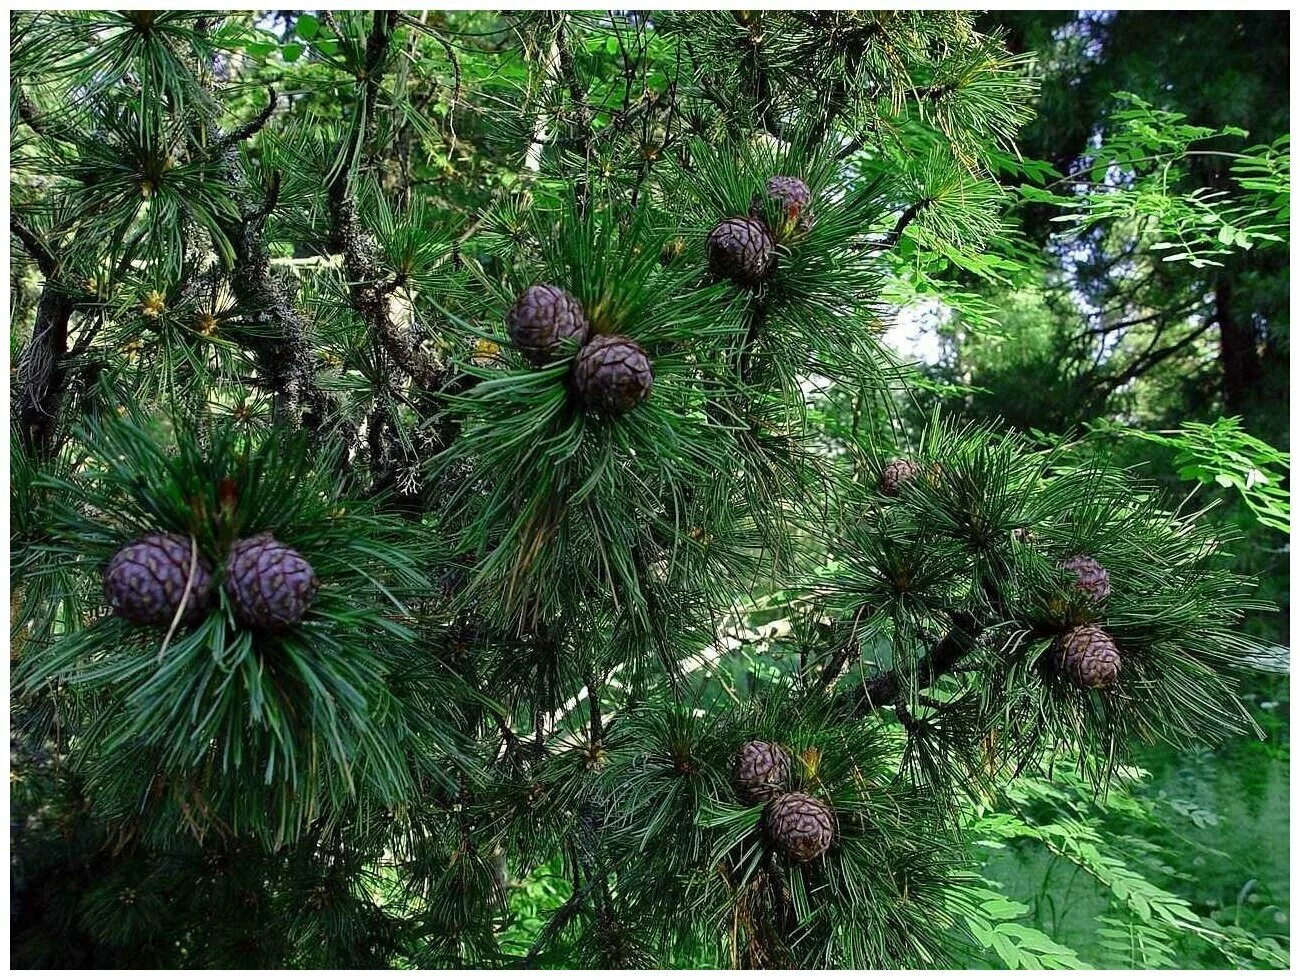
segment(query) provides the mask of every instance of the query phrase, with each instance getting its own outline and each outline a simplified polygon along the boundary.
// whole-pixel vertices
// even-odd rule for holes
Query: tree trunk
[[[38,303],[33,334],[20,354],[15,385],[15,407],[25,450],[40,458],[52,456],[55,446],[56,423],[63,391],[69,322],[73,307],[72,297],[55,282],[47,280]]]
[[[1219,327],[1220,339],[1219,359],[1222,372],[1224,407],[1227,414],[1244,415],[1261,378],[1261,366],[1254,328],[1249,319],[1242,321],[1235,316],[1232,307],[1232,286],[1229,277],[1221,276],[1216,283],[1214,300],[1216,321]]]

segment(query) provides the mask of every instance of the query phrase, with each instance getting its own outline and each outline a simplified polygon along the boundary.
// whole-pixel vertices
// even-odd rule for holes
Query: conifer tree
[[[989,427],[902,426],[910,375],[879,339],[900,283],[981,266],[981,246],[1002,233],[996,180],[1030,111],[1032,67],[959,12],[146,12],[23,12],[12,15],[13,481],[14,963],[37,966],[224,967],[668,966],[707,961],[746,967],[938,967],[980,940],[962,813],[1019,770],[1075,764],[1101,789],[1135,742],[1207,740],[1249,726],[1231,681],[1257,654],[1235,625],[1254,605],[1199,515],[1177,512],[1134,476]],[[542,868],[563,880],[566,897],[524,947],[505,941],[511,885]]]

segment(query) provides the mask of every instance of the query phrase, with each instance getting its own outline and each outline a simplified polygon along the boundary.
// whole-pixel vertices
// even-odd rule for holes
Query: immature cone
[[[769,229],[760,219],[739,216],[725,219],[715,226],[708,239],[710,270],[717,276],[744,286],[755,286],[768,277],[775,265],[775,242]]]
[[[170,625],[182,601],[190,578],[193,555],[190,540],[182,535],[154,533],[126,545],[111,558],[103,572],[103,583],[105,595],[115,614],[133,623],[144,625]],[[210,565],[200,557],[195,561],[184,621],[195,622],[206,613],[211,597],[212,578]]]
[[[898,496],[903,485],[912,481],[921,473],[921,466],[913,461],[901,458],[897,458],[889,460],[882,469],[881,482],[881,491],[889,496]]]
[[[1120,653],[1113,640],[1106,632],[1093,624],[1074,627],[1056,640],[1055,663],[1057,670],[1079,687],[1089,689],[1105,689],[1111,687],[1116,681],[1121,665]]]
[[[805,863],[823,855],[830,847],[834,837],[834,819],[832,811],[824,802],[801,792],[791,792],[779,796],[768,803],[764,815],[764,829],[769,839],[786,858],[797,863]]]
[[[789,758],[784,749],[777,745],[762,740],[753,740],[744,744],[737,754],[733,776],[733,781],[739,795],[745,802],[753,804],[769,800],[784,791],[789,777]]]
[[[652,365],[640,345],[629,338],[616,335],[600,335],[588,342],[576,356],[572,371],[574,389],[585,406],[609,415],[622,415],[646,399],[651,392],[654,377]]]
[[[804,233],[811,228],[812,216],[809,206],[812,197],[811,190],[805,182],[797,177],[783,176],[774,176],[767,181],[766,190],[768,196],[779,203],[786,220],[785,229],[795,228]]]
[[[1109,596],[1111,590],[1108,572],[1096,559],[1086,555],[1077,555],[1064,562],[1062,568],[1074,574],[1077,588],[1095,601],[1102,602]]]
[[[507,314],[506,320],[511,340],[533,364],[542,364],[556,352],[563,341],[571,339],[581,346],[586,340],[590,331],[589,324],[578,300],[565,290],[557,286],[541,284],[529,287],[520,294]]]
[[[319,583],[310,564],[296,551],[278,541],[267,532],[237,541],[232,547],[227,560],[225,586],[237,619],[243,625],[255,628],[270,629],[294,625],[301,622],[319,587]]]

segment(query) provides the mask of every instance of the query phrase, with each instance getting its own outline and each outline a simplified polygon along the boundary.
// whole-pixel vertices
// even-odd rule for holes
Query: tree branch
[[[34,132],[39,136],[64,142],[76,142],[76,136],[72,129],[37,109],[35,105],[25,91],[19,91],[18,96],[18,107],[20,119]]]
[[[909,206],[900,216],[894,227],[887,237],[876,247],[880,250],[885,251],[896,246],[905,230],[931,202],[924,198]]]
[[[856,644],[861,620],[867,611],[867,607],[864,603],[858,607],[854,614],[849,637],[841,644],[823,670],[820,680],[823,689],[829,688],[839,676],[852,653],[853,649]]]
[[[64,387],[69,322],[73,308],[73,299],[52,278],[45,283],[38,303],[33,333],[20,352],[14,384],[12,408],[17,418],[24,447],[33,454],[47,459],[55,453],[55,430]]]
[[[234,262],[227,274],[234,297],[242,312],[255,324],[274,325],[279,335],[250,337],[247,344],[257,360],[259,376],[254,383],[271,394],[273,416],[280,417],[289,403],[295,401],[310,408],[304,419],[324,418],[327,401],[316,382],[315,362],[307,341],[307,320],[294,308],[284,284],[272,275],[270,256],[263,237],[262,222],[274,210],[279,195],[279,173],[272,173],[270,186],[251,203],[250,177],[235,147],[265,126],[279,102],[276,93],[268,85],[269,105],[250,121],[223,136],[213,127],[191,139],[197,152],[204,152],[221,169],[223,179],[237,190],[241,205],[237,215],[218,217],[218,228],[230,244]]]
[[[577,74],[576,66],[569,48],[564,27],[566,15],[562,13],[557,15],[555,22],[556,28],[556,41],[560,74],[569,93],[571,102],[576,114],[585,151],[589,149],[590,141],[588,109],[583,88]]]
[[[1113,391],[1144,373],[1185,348],[1216,325],[1216,321],[1208,317],[1202,325],[1177,342],[1162,348],[1155,349],[1163,333],[1158,331],[1147,348],[1128,368],[1116,375],[1099,377],[1093,380],[1089,387],[1095,389],[1105,389]]]
[[[30,229],[25,225],[17,215],[11,213],[11,230],[34,261],[41,272],[48,279],[53,278],[57,269],[57,261],[49,247]]]
[[[215,149],[216,154],[237,145],[250,138],[262,129],[272,116],[278,105],[278,97],[273,87],[267,85],[268,105],[251,120],[218,140]]]
[[[952,614],[953,626],[940,642],[918,662],[915,673],[917,691],[931,687],[946,674],[951,673],[961,660],[974,650],[984,627],[980,625],[973,614],[963,611]],[[850,705],[853,714],[870,714],[886,706],[892,706],[900,702],[905,694],[910,675],[895,668],[870,681]]]
[[[531,968],[545,947],[554,937],[575,915],[583,902],[596,885],[596,880],[592,877],[580,889],[576,889],[573,893],[556,911],[540,931],[537,938],[519,964],[520,968]]]
[[[1088,327],[1073,337],[1071,341],[1080,341],[1089,336],[1101,336],[1131,327],[1157,321],[1178,319],[1192,314],[1205,305],[1202,301],[1197,300],[1188,305],[1172,310],[1160,310],[1144,316],[1135,317],[1095,327]]]
[[[372,336],[401,370],[423,387],[434,386],[440,372],[440,366],[421,346],[418,338],[395,322],[382,283],[383,277],[376,254],[375,243],[361,223],[354,194],[349,185],[350,170],[342,165],[330,181],[328,193],[335,246],[342,251],[349,295],[353,307],[366,324]],[[366,74],[362,96],[364,125],[351,135],[346,159],[356,158],[370,140],[378,94],[384,77],[383,66],[392,27],[398,16],[396,11],[375,11],[373,25],[366,44]]]
[[[604,737],[604,727],[601,713],[599,695],[599,684],[594,671],[588,671],[584,680],[588,693],[589,715],[589,738],[594,749],[602,744]]]

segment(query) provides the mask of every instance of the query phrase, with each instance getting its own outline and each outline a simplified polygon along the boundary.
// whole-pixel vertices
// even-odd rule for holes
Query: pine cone
[[[806,206],[811,201],[811,192],[807,184],[799,178],[787,176],[774,176],[767,181],[766,188],[768,195],[778,201],[787,214],[796,214]]]
[[[138,625],[170,625],[181,603],[190,574],[192,552],[190,540],[182,535],[154,533],[126,545],[111,558],[103,571],[103,583],[105,595],[115,614]],[[194,577],[186,604],[185,622],[194,624],[205,615],[210,605],[212,581],[211,566],[200,556],[194,568]]]
[[[744,744],[736,755],[733,780],[738,793],[742,800],[751,804],[767,801],[784,791],[789,778],[789,757],[782,747],[765,741],[753,740]]]
[[[614,416],[622,415],[646,399],[651,392],[654,377],[652,365],[640,345],[629,338],[616,335],[602,335],[594,338],[582,348],[575,359],[572,377],[575,391],[586,407]]]
[[[921,474],[921,465],[911,460],[900,458],[894,458],[887,462],[883,468],[881,478],[881,491],[889,496],[898,496],[903,485],[912,481]]]
[[[725,278],[743,286],[756,286],[769,276],[775,266],[775,243],[771,232],[763,222],[756,218],[740,216],[724,219],[712,231],[708,240],[710,270],[718,277]]]
[[[782,209],[784,219],[783,230],[787,233],[796,230],[801,233],[805,233],[811,229],[813,216],[809,206],[812,196],[810,188],[802,179],[788,176],[774,176],[767,181],[766,190],[768,196],[778,202]]]
[[[1105,689],[1111,687],[1116,681],[1121,665],[1120,653],[1112,638],[1096,625],[1081,625],[1070,630],[1056,640],[1055,665],[1058,671],[1079,687],[1087,689]]]
[[[1103,602],[1111,592],[1108,572],[1096,559],[1086,555],[1077,555],[1064,562],[1062,568],[1074,574],[1077,588],[1096,602]]]
[[[253,628],[269,629],[294,625],[301,622],[320,585],[310,564],[295,550],[279,542],[268,532],[236,541],[227,559],[225,586],[238,622]]]
[[[585,343],[590,331],[589,324],[578,300],[565,290],[556,286],[543,284],[530,286],[519,295],[506,317],[508,330],[512,341],[534,365],[544,364],[559,348],[563,341],[572,339],[580,346]]]
[[[826,803],[802,792],[791,792],[779,796],[768,803],[764,815],[764,828],[769,839],[786,858],[797,863],[805,863],[823,855],[830,847],[834,837],[834,814]]]

